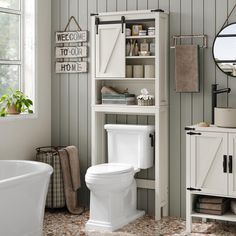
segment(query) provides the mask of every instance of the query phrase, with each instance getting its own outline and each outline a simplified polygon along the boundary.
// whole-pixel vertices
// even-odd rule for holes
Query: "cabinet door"
[[[223,163],[224,158],[228,157],[223,155],[227,155],[227,133],[201,132],[201,135],[195,135],[191,136],[191,169],[191,187],[201,189],[203,193],[222,194],[227,194],[227,172],[228,171],[224,172]]]
[[[121,24],[106,24],[98,26],[98,34],[96,34],[96,77],[125,77],[125,35],[124,31],[122,34],[122,28]],[[125,25],[124,28],[125,29]]]
[[[229,134],[229,154],[228,158],[229,180],[229,195],[234,196],[236,196],[236,133],[234,134]]]

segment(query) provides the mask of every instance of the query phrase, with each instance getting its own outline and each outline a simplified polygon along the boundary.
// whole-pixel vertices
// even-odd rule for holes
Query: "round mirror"
[[[236,77],[236,23],[232,23],[223,28],[216,36],[213,45],[213,57],[217,66],[218,66],[220,70],[221,70],[228,75],[235,77]]]

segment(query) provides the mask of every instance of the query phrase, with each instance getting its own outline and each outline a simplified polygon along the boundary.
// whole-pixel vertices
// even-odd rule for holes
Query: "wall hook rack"
[[[203,48],[207,48],[208,46],[208,36],[206,35],[175,35],[173,36],[172,37],[173,43],[171,47],[170,47],[171,49],[175,48],[176,44],[177,46],[177,41],[183,39],[190,39],[199,38],[203,38],[203,45],[199,47]]]

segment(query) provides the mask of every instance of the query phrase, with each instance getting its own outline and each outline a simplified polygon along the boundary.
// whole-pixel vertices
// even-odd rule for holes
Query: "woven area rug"
[[[236,236],[236,225],[232,225],[226,222],[211,222],[203,223],[197,222],[193,224],[193,232],[190,234],[186,234],[185,229],[185,221],[177,218],[169,217],[164,218],[159,221],[155,221],[153,217],[147,215],[135,221],[116,231],[111,233],[94,231],[85,232],[85,224],[89,217],[89,212],[86,212],[80,216],[74,215],[69,214],[66,210],[55,210],[51,211],[46,211],[45,215],[44,226],[44,236],[81,236],[85,235],[98,236],[132,236],[136,235],[141,236],[152,236],[171,235],[175,236],[179,235],[184,236],[184,235],[203,236],[209,235],[214,236],[214,235],[225,236]]]

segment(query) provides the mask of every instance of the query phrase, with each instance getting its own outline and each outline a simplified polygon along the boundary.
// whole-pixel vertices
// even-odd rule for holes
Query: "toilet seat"
[[[119,163],[103,163],[105,164],[96,165],[89,168],[88,167],[87,174],[90,174],[98,176],[98,177],[101,176],[105,175],[106,176],[120,175],[121,174],[130,173],[134,171],[134,169],[131,165]]]
[[[134,174],[134,168],[130,165],[126,164],[114,163],[104,163],[106,164],[101,164],[93,166],[89,168],[88,169],[85,178],[87,184],[93,184],[103,186],[117,187],[117,185],[129,185],[129,183],[133,180]]]

